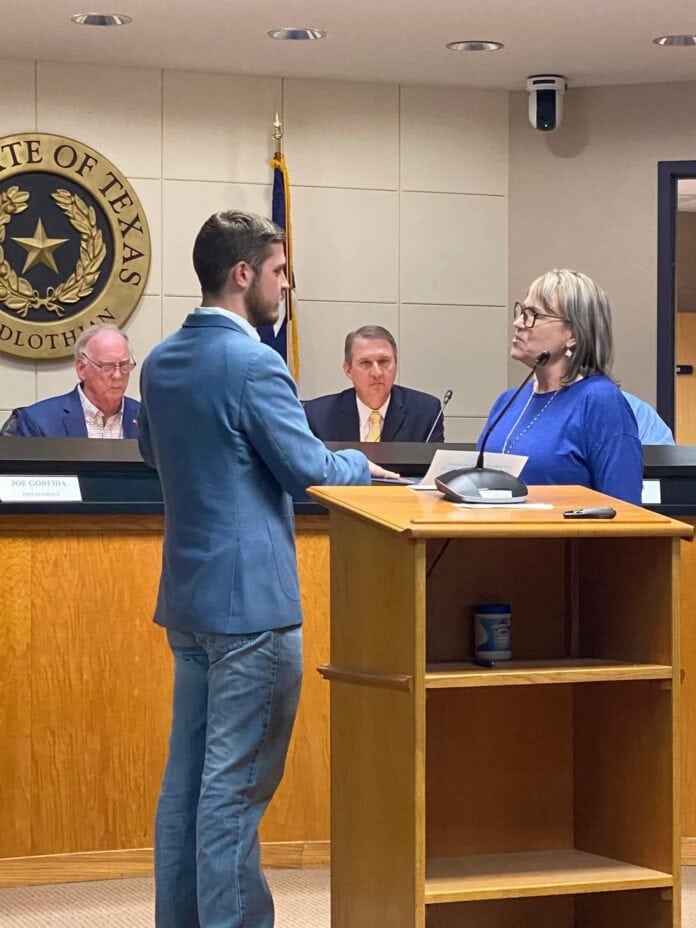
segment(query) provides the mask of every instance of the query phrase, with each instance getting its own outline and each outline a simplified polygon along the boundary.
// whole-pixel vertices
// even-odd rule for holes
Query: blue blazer
[[[330,452],[311,433],[286,365],[276,351],[257,341],[227,316],[216,314],[189,314],[181,329],[156,346],[144,362],[141,377],[142,402],[139,440],[142,457],[159,472],[165,507],[165,532],[162,569],[155,619],[158,624],[183,631],[244,634],[295,625],[302,620],[294,541],[294,524],[291,495],[301,496],[311,484],[369,484],[370,476],[366,457],[357,451]]]
[[[20,408],[17,412],[16,434],[29,437],[34,436],[88,438],[87,431],[77,386],[72,391],[66,394],[46,399],[26,407]],[[124,396],[123,427],[124,438],[137,438],[140,402]]]
[[[440,402],[435,396],[405,387],[393,385],[389,404],[383,425],[381,442],[424,442],[440,411]],[[355,389],[351,388],[340,393],[318,397],[303,403],[310,428],[316,436],[324,441],[361,441]],[[430,442],[444,442],[444,424],[441,416],[431,436]]]

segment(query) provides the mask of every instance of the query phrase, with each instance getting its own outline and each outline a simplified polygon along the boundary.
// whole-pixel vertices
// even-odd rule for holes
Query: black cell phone
[[[616,515],[616,509],[609,507],[583,508],[564,511],[562,516],[566,519],[613,519]]]
[[[384,485],[400,485],[402,486],[414,484],[419,482],[418,478],[401,477],[397,478],[377,477],[371,477],[371,484]]]

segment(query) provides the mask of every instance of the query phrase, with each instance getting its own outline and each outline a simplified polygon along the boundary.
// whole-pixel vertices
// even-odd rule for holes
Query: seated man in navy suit
[[[114,325],[104,324],[91,327],[81,333],[75,344],[75,365],[79,383],[70,393],[49,398],[16,410],[3,428],[4,433],[25,436],[81,437],[114,439],[138,437],[138,419],[140,404],[135,400],[125,396],[130,374],[136,365],[131,353],[127,336]],[[13,427],[7,427],[14,420]]]
[[[378,325],[368,325],[348,334],[345,341],[343,370],[355,386],[340,393],[318,397],[303,403],[311,431],[323,441],[444,442],[444,426],[439,399],[429,394],[394,384],[397,368],[397,346],[394,338],[388,330]]]

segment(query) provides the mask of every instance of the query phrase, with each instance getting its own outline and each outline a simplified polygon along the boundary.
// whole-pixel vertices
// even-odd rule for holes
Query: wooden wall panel
[[[263,820],[260,835],[263,842],[294,841],[329,841],[329,684],[320,677],[317,668],[329,660],[329,641],[330,585],[329,566],[330,548],[327,522],[323,519],[323,531],[304,530],[300,521],[297,540],[299,569],[304,620],[303,642],[304,650],[304,674],[301,698],[283,780]]]
[[[681,741],[681,832],[692,847],[696,838],[696,542],[681,542],[681,574],[680,593],[682,682],[681,693],[681,723],[680,727]],[[692,849],[687,862],[696,864],[696,850]],[[696,519],[686,517],[683,521],[696,526]]]
[[[59,534],[41,539],[35,546],[32,664],[34,685],[33,737],[33,854],[43,854],[150,846],[152,842],[151,820],[165,751],[170,699],[170,662],[163,632],[151,624],[160,563],[159,536],[106,534]]]
[[[0,883],[3,877],[2,857],[27,857],[22,879],[31,879],[30,856],[151,847],[154,810],[166,754],[170,715],[172,662],[164,630],[151,623],[160,569],[162,520],[155,517],[10,517],[0,520],[0,555],[4,567],[0,575],[0,646],[3,658],[0,682]],[[274,861],[326,858],[329,834],[328,755],[329,688],[315,668],[328,660],[329,544],[326,518],[298,518],[298,552],[305,619],[305,681],[284,781],[268,812],[261,832]]]
[[[30,667],[31,623],[31,543],[27,538],[4,535],[0,536],[0,664],[0,816],[0,856],[29,854],[31,850],[31,671]],[[2,810],[12,811],[10,815],[2,815]]]
[[[676,417],[674,437],[679,444],[696,444],[696,374],[675,376],[675,411]],[[675,316],[676,328],[676,347],[677,363],[685,365],[692,364],[696,369],[696,312],[677,312]]]

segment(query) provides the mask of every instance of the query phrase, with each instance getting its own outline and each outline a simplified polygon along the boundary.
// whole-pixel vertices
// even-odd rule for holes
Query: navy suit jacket
[[[66,394],[46,399],[18,410],[15,434],[28,437],[35,436],[88,438],[87,430],[77,386],[72,391]],[[140,402],[126,396],[124,400],[123,419],[123,438],[137,438]]]
[[[155,620],[160,625],[192,633],[246,634],[300,624],[302,620],[295,552],[292,495],[300,496],[312,484],[367,484],[371,481],[366,457],[358,451],[329,452],[311,433],[285,362],[275,350],[257,341],[227,316],[216,314],[189,314],[181,329],[156,346],[144,362],[141,377],[142,402],[139,441],[142,457],[159,472],[165,507],[165,532],[162,569]]]
[[[383,424],[381,442],[424,442],[440,410],[440,402],[436,397],[426,393],[393,384],[389,406]],[[324,441],[361,441],[355,389],[351,388],[340,393],[319,397],[305,402],[304,406],[309,426],[316,436]],[[440,417],[430,439],[431,442],[444,442],[444,417]]]

